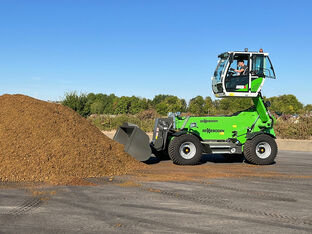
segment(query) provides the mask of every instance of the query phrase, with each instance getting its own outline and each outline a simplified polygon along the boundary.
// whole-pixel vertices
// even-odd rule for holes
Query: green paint
[[[176,130],[181,129],[185,121],[187,121],[184,128],[187,132],[195,134],[201,137],[202,140],[226,140],[230,138],[235,138],[243,144],[247,141],[247,132],[250,131],[251,133],[263,131],[272,135],[275,136],[275,134],[272,125],[272,121],[263,102],[263,99],[259,96],[253,99],[255,106],[249,110],[243,111],[236,115],[230,116],[214,116],[196,117],[190,116],[187,120],[187,117],[183,117],[179,116],[175,117],[176,125]],[[190,125],[196,125],[195,127]],[[253,129],[252,129],[253,123],[254,125]]]
[[[251,92],[255,93],[255,91],[256,93],[262,83],[263,79],[263,78],[260,77],[260,78],[253,79],[251,82]]]
[[[268,124],[268,123],[270,120],[270,118],[267,110],[263,102],[263,98],[262,100],[261,96],[257,96],[259,97],[253,98],[252,99],[255,105],[256,110],[259,115],[261,120],[263,121],[261,122]]]

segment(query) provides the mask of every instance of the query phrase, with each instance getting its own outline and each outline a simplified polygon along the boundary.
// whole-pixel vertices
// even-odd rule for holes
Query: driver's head
[[[238,66],[242,67],[243,65],[244,67],[244,61],[243,60],[239,60],[238,62]]]

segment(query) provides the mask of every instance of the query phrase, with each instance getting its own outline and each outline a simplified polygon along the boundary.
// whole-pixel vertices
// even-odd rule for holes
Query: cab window
[[[229,60],[225,59],[220,59],[214,74],[214,78],[218,83],[221,82],[221,76],[224,69],[227,61]]]
[[[231,92],[248,92],[249,76],[249,55],[247,54],[238,54],[234,55],[229,66],[226,77],[225,81],[225,85],[226,91]]]
[[[270,60],[268,56],[260,55],[254,55],[252,59],[252,69],[251,74],[254,76],[262,77],[267,78],[271,78],[275,79],[276,78],[274,70]]]
[[[241,76],[248,75],[248,60],[240,59],[236,59],[234,60],[233,60],[231,64],[230,64],[228,76]],[[241,70],[244,69],[242,72],[238,72],[234,70]],[[243,66],[240,65],[243,64]]]

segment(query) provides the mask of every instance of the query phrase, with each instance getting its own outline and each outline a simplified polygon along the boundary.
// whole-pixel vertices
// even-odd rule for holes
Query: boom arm
[[[272,120],[264,103],[261,94],[254,98],[252,98],[255,105],[257,111],[261,120],[265,125],[262,127],[270,127],[272,124]]]

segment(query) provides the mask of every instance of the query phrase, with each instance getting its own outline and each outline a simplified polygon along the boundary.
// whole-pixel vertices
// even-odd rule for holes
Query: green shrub
[[[161,116],[158,114],[157,114],[156,110],[152,109],[151,109],[147,109],[149,110],[145,110],[141,112],[138,115],[137,113],[137,117],[141,120],[150,120],[154,119]]]
[[[290,118],[280,117],[276,122],[276,123],[274,127],[277,137],[291,139],[310,139],[312,135],[312,117],[310,117],[300,116],[300,117],[296,119],[289,117]]]
[[[125,122],[129,122],[137,125],[144,131],[149,132],[153,131],[154,123],[155,119],[141,119],[138,117],[133,115],[129,115],[121,114],[123,115],[118,115],[114,116],[110,115],[92,115],[87,119],[92,123],[101,130],[109,131],[111,130],[115,130],[121,125]]]

